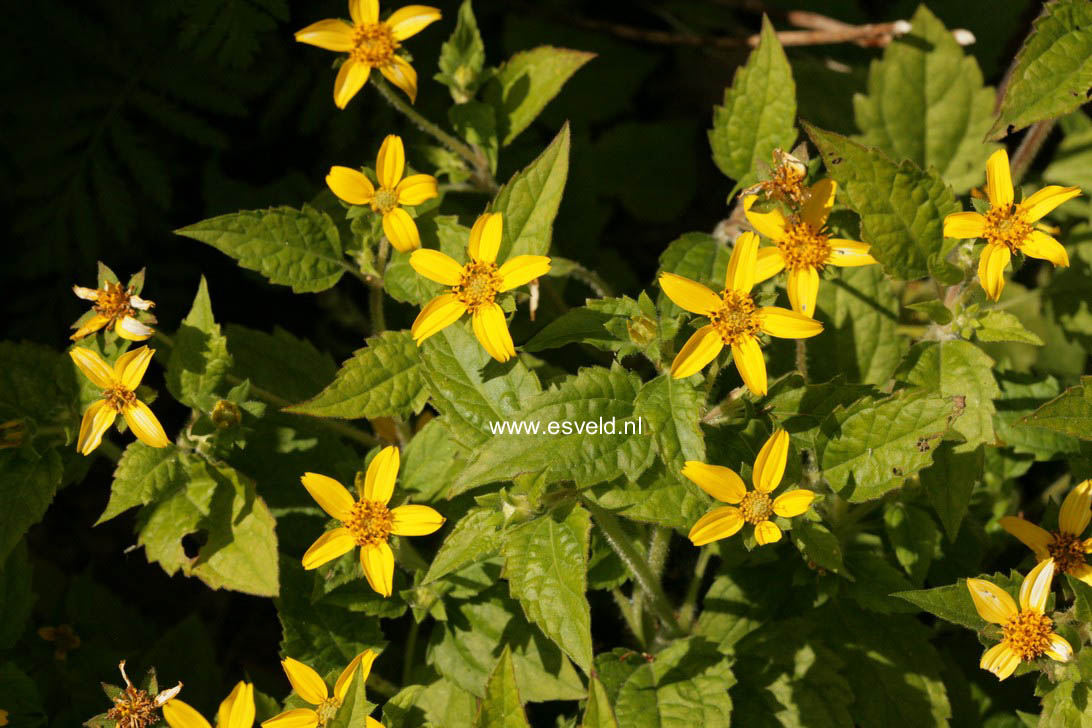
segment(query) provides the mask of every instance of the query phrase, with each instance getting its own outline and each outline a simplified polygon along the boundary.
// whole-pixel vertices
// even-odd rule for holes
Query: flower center
[[[754,525],[769,520],[769,517],[772,512],[772,503],[768,494],[757,491],[751,491],[744,496],[739,507],[742,515],[745,521]]]
[[[375,68],[386,66],[390,63],[396,50],[400,47],[400,43],[396,40],[388,24],[379,23],[355,25],[353,31],[353,39],[354,47],[349,53],[351,59]]]
[[[340,700],[335,695],[326,699],[314,709],[318,719],[318,726],[325,726],[328,722],[334,718],[341,704]]]
[[[492,304],[501,284],[501,280],[497,273],[497,267],[494,263],[473,262],[465,264],[459,284],[453,287],[452,291],[472,314],[481,308]]]
[[[132,405],[137,399],[135,393],[127,388],[119,384],[102,391],[102,397],[108,406],[118,412],[122,412],[127,407]]]
[[[1003,626],[1003,641],[1023,660],[1031,660],[1044,653],[1049,647],[1053,623],[1051,619],[1045,615],[1033,610],[1025,610],[1011,617]]]
[[[793,164],[786,161],[776,167],[768,184],[768,196],[773,199],[787,201],[797,207],[802,206],[804,202],[804,190],[801,184],[805,175],[805,168],[799,163]]]
[[[130,685],[115,700],[115,704],[106,714],[107,718],[112,719],[117,722],[118,728],[144,728],[160,721],[155,714],[157,708],[152,698],[144,691]]]
[[[1047,549],[1050,555],[1054,558],[1057,571],[1073,573],[1076,568],[1085,564],[1084,542],[1076,536],[1062,531],[1055,531],[1051,542],[1047,544]]]
[[[1017,252],[1020,244],[1031,237],[1032,229],[1032,224],[1025,219],[1023,210],[1019,206],[1011,205],[1000,208],[991,208],[986,214],[984,236],[991,244],[1007,246],[1012,253]]]
[[[751,296],[743,292],[731,290],[725,290],[720,294],[723,304],[721,308],[712,314],[711,319],[713,325],[725,344],[730,346],[738,343],[748,336],[752,337],[757,335],[759,331],[759,325],[754,316],[755,310],[754,302]]]
[[[120,318],[135,313],[130,305],[130,299],[131,291],[123,288],[120,283],[107,282],[99,291],[97,299],[93,306],[97,312],[112,319]]]
[[[799,221],[789,225],[786,232],[786,237],[776,244],[782,255],[789,270],[798,270],[808,268],[822,270],[830,256],[831,247],[828,241],[829,236],[815,229],[807,222]]]
[[[379,214],[385,215],[397,207],[398,194],[395,190],[385,187],[381,187],[376,192],[370,204],[373,211]]]
[[[352,533],[357,545],[362,546],[376,545],[387,541],[392,529],[392,514],[385,504],[376,501],[366,500],[360,500],[354,504],[350,517],[342,524]]]

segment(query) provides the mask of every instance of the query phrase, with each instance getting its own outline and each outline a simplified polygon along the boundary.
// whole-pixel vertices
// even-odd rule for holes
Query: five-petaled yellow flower
[[[104,434],[119,413],[123,415],[129,427],[137,437],[148,446],[159,448],[168,446],[169,441],[159,421],[147,405],[137,399],[136,391],[156,350],[144,346],[121,355],[112,368],[94,351],[76,346],[70,352],[70,356],[84,375],[103,390],[101,399],[91,404],[83,416],[77,442],[77,450],[86,456],[98,447]]]
[[[327,725],[337,713],[350,688],[358,667],[362,670],[361,679],[366,682],[376,655],[370,648],[356,656],[341,673],[336,682],[331,696],[324,680],[315,670],[301,662],[290,657],[282,661],[282,666],[295,692],[304,700],[316,708],[299,708],[286,711],[262,723],[263,728],[314,728]],[[367,728],[382,728],[382,724],[368,716],[366,723]]]
[[[339,19],[321,20],[295,33],[296,41],[337,52],[347,52],[349,56],[342,65],[336,78],[333,95],[336,107],[343,109],[367,81],[373,68],[377,69],[392,83],[404,91],[413,103],[417,92],[417,74],[411,65],[396,53],[402,42],[441,18],[440,9],[421,5],[410,5],[397,10],[385,21],[379,21],[379,0],[349,0],[351,24]]]
[[[814,317],[820,278],[819,274],[827,264],[843,267],[869,265],[877,262],[870,254],[870,245],[859,241],[831,238],[824,228],[834,202],[836,183],[829,179],[824,179],[811,186],[800,213],[787,220],[777,208],[764,214],[751,209],[758,197],[753,194],[744,198],[744,207],[747,219],[758,232],[772,240],[776,247],[759,249],[755,282],[762,282],[787,268],[787,290],[793,310]]]
[[[1065,573],[1092,585],[1092,567],[1086,561],[1086,554],[1092,553],[1092,538],[1085,540],[1080,537],[1092,519],[1092,480],[1086,480],[1071,490],[1063,501],[1058,518],[1058,530],[1052,533],[1020,517],[1007,516],[1000,519],[1000,526],[1033,550],[1037,561],[1054,560],[1057,571]]]
[[[822,324],[808,316],[779,307],[756,308],[750,292],[756,280],[758,238],[754,233],[744,232],[737,240],[727,270],[725,289],[718,295],[704,285],[674,273],[662,273],[659,279],[662,290],[676,304],[686,310],[710,318],[712,323],[697,330],[684,345],[672,363],[671,374],[674,378],[685,378],[698,372],[714,359],[725,346],[730,346],[739,373],[752,393],[763,395],[767,392],[767,376],[765,363],[758,339],[759,332],[782,338],[807,338],[819,334],[823,328]]]
[[[253,694],[254,688],[252,684],[240,681],[220,705],[217,716],[217,728],[252,728],[255,718],[256,708]],[[173,699],[163,706],[163,717],[171,728],[211,728],[210,724],[204,717],[188,704],[178,699]]]
[[[967,578],[966,584],[979,615],[988,622],[1001,625],[1003,634],[1002,641],[985,652],[980,661],[980,667],[992,673],[1001,680],[1011,676],[1021,661],[1032,661],[1044,654],[1059,662],[1067,662],[1073,653],[1070,643],[1052,630],[1053,621],[1044,614],[1055,566],[1051,558],[1038,564],[1023,580],[1019,593],[1019,608],[1008,593],[993,583],[981,579]]]
[[[732,505],[718,507],[695,522],[688,536],[696,547],[734,535],[739,531],[745,522],[753,525],[756,542],[760,545],[776,542],[782,537],[781,529],[769,519],[775,514],[784,518],[791,518],[805,513],[814,499],[814,492],[804,489],[790,490],[771,500],[770,493],[780,484],[786,465],[790,438],[786,430],[778,429],[761,448],[753,467],[752,480],[755,490],[748,492],[742,478],[730,468],[706,464],[699,461],[687,461],[681,473],[715,499]]]
[[[132,341],[143,341],[152,336],[155,331],[136,318],[136,310],[147,312],[155,303],[133,295],[132,289],[123,287],[120,283],[107,281],[100,290],[73,285],[73,291],[79,298],[93,302],[94,315],[81,325],[70,338],[74,340],[79,340],[109,325],[113,325],[113,330],[122,338]],[[155,317],[150,317],[153,324]]]
[[[400,462],[399,449],[390,445],[375,456],[367,469],[358,501],[335,479],[315,473],[305,473],[300,480],[316,502],[332,517],[340,521],[342,525],[321,535],[302,557],[304,569],[313,569],[352,550],[356,546],[360,547],[360,560],[367,580],[372,589],[386,597],[392,594],[394,557],[388,541],[390,535],[407,536],[428,535],[438,530],[445,520],[437,511],[426,505],[402,505],[389,510],[387,505],[393,493]]]
[[[480,343],[494,359],[504,362],[516,355],[504,312],[495,301],[496,294],[514,289],[546,274],[550,269],[550,260],[547,256],[521,255],[511,258],[498,268],[496,261],[502,238],[502,217],[500,213],[485,213],[478,218],[470,233],[468,247],[469,262],[463,265],[438,250],[424,249],[415,251],[410,258],[411,265],[420,275],[452,288],[425,305],[412,325],[411,333],[418,346],[426,339],[452,324],[467,312],[471,313],[473,330]]]
[[[326,182],[333,193],[345,202],[356,205],[370,205],[374,213],[381,215],[384,233],[394,247],[401,252],[408,252],[420,247],[420,237],[414,220],[400,205],[416,206],[437,196],[437,181],[435,177],[425,174],[416,174],[404,178],[405,156],[402,139],[395,135],[388,135],[381,145],[376,162],[376,172],[380,187],[377,191],[371,181],[361,171],[342,166],[333,166],[326,178]]]
[[[981,253],[978,271],[979,280],[988,297],[995,301],[999,299],[1005,283],[1004,271],[1013,253],[1020,252],[1027,256],[1047,260],[1057,266],[1069,266],[1069,260],[1065,248],[1053,237],[1033,227],[1035,223],[1064,202],[1080,195],[1079,187],[1046,186],[1018,204],[1014,204],[1014,193],[1007,152],[1000,148],[987,159],[987,192],[990,208],[985,215],[973,211],[954,213],[944,217],[943,236],[956,239],[983,238],[987,241]]]

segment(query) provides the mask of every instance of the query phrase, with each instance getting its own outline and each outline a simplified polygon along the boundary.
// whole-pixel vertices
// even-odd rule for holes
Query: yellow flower
[[[1063,501],[1058,518],[1058,530],[1052,533],[1020,517],[1007,516],[1000,519],[1000,526],[1033,550],[1037,561],[1054,560],[1057,571],[1069,574],[1092,586],[1092,567],[1086,562],[1085,555],[1092,552],[1092,539],[1082,540],[1081,536],[1092,518],[1092,480],[1086,480],[1071,490]]]
[[[217,717],[217,728],[252,728],[254,722],[256,709],[253,694],[254,688],[252,684],[240,681],[220,705]],[[188,704],[175,698],[163,706],[163,717],[171,728],[211,728],[210,723]]]
[[[134,295],[131,288],[123,288],[120,283],[106,281],[101,289],[93,289],[73,285],[73,291],[79,298],[94,302],[94,315],[83,324],[70,338],[74,340],[79,340],[109,325],[113,324],[113,329],[120,337],[132,341],[143,341],[152,336],[155,331],[134,317],[137,310],[146,312],[156,304]],[[155,319],[150,317],[153,324]]]
[[[450,287],[450,291],[435,298],[425,305],[411,327],[412,336],[418,344],[455,322],[467,311],[471,314],[474,334],[487,352],[496,360],[504,362],[516,355],[503,310],[494,300],[497,294],[516,288],[546,274],[550,269],[550,259],[546,256],[520,255],[510,259],[498,268],[496,261],[502,238],[502,217],[500,213],[485,213],[476,220],[469,237],[468,250],[470,261],[463,266],[440,251],[429,249],[415,250],[410,259],[411,265],[421,276]]]
[[[310,570],[341,556],[357,546],[361,547],[360,560],[367,580],[372,589],[386,597],[392,594],[394,559],[388,540],[390,535],[407,536],[428,535],[439,529],[445,520],[436,510],[424,505],[404,505],[389,509],[387,505],[393,493],[400,460],[398,447],[388,446],[375,456],[367,469],[358,501],[340,483],[326,476],[308,472],[300,480],[316,502],[332,517],[340,521],[342,525],[325,533],[316,540],[302,558],[303,567]]]
[[[397,10],[385,21],[379,21],[379,0],[349,0],[350,23],[337,19],[321,20],[295,33],[295,40],[336,52],[347,52],[349,56],[342,65],[336,78],[333,95],[336,106],[343,109],[367,81],[372,68],[377,69],[392,83],[404,91],[413,103],[417,90],[417,74],[411,65],[396,53],[402,42],[441,18],[440,10],[430,6],[410,5]]]
[[[437,196],[437,180],[432,175],[418,174],[403,178],[405,163],[404,145],[400,137],[389,134],[382,143],[377,157],[376,172],[380,186],[377,191],[371,182],[361,171],[341,166],[333,166],[326,178],[326,182],[335,195],[346,202],[356,205],[370,205],[374,213],[381,215],[384,233],[394,247],[401,252],[407,252],[420,247],[419,233],[413,219],[400,205],[416,206]]]
[[[1014,192],[1006,149],[998,149],[987,161],[987,194],[991,207],[985,215],[972,211],[949,214],[944,220],[943,233],[945,237],[962,239],[973,238],[985,238],[987,244],[981,252],[978,271],[979,280],[988,297],[995,301],[999,299],[1005,283],[1004,271],[1013,253],[1020,252],[1027,256],[1047,260],[1057,266],[1069,266],[1069,259],[1064,247],[1047,233],[1034,229],[1033,225],[1051,211],[1068,200],[1080,195],[1079,187],[1046,186],[1018,204],[1014,204]]]
[[[811,187],[799,215],[788,219],[777,209],[764,213],[751,210],[758,197],[751,195],[744,198],[744,208],[748,221],[758,232],[772,240],[777,247],[758,250],[756,282],[764,281],[787,268],[787,290],[793,310],[810,316],[814,315],[819,283],[819,274],[827,264],[843,267],[869,265],[877,262],[870,254],[870,245],[862,242],[830,237],[824,227],[834,202],[836,182],[824,178]]]
[[[780,540],[782,533],[779,527],[769,519],[774,514],[786,518],[798,516],[807,511],[815,495],[812,491],[803,489],[790,490],[771,500],[770,493],[780,484],[786,465],[790,437],[785,430],[777,429],[763,446],[754,463],[752,479],[755,490],[748,492],[742,478],[728,467],[710,465],[697,461],[687,461],[681,473],[715,499],[732,505],[718,507],[698,520],[691,529],[689,537],[695,547],[735,535],[745,522],[753,524],[756,543],[763,545]]]
[[[77,450],[86,456],[98,447],[104,434],[120,412],[123,416],[136,437],[149,446],[158,448],[167,446],[169,441],[159,421],[147,405],[136,398],[135,390],[139,385],[156,350],[143,346],[120,356],[112,368],[93,351],[77,346],[68,353],[84,375],[103,390],[102,399],[91,404],[83,416],[77,442]]]
[[[698,372],[716,357],[724,346],[730,346],[739,373],[752,393],[763,395],[767,392],[766,366],[757,337],[759,333],[785,338],[806,338],[817,335],[823,328],[822,324],[805,315],[777,307],[757,308],[749,292],[756,280],[758,237],[753,233],[745,232],[737,240],[727,270],[725,288],[719,296],[704,285],[673,273],[662,273],[659,279],[662,290],[673,302],[687,311],[709,317],[712,323],[697,330],[679,352],[672,364],[671,375],[675,378],[685,378]]]
[[[282,666],[294,690],[302,699],[317,707],[313,709],[303,708],[288,710],[262,723],[263,728],[313,728],[326,725],[336,714],[350,688],[358,667],[362,670],[361,679],[366,682],[376,655],[370,648],[356,656],[341,673],[336,682],[331,696],[323,678],[310,667],[290,657],[282,661]],[[377,720],[367,717],[367,728],[383,728]]]
[[[1051,582],[1055,568],[1052,558],[1038,564],[1023,580],[1019,594],[1019,610],[1009,593],[992,583],[981,579],[967,578],[966,584],[978,613],[985,621],[1002,626],[1003,637],[1001,642],[984,652],[979,665],[1003,680],[1012,675],[1021,661],[1030,661],[1044,654],[1059,662],[1067,662],[1074,652],[1067,640],[1052,631],[1053,621],[1043,613],[1051,590]]]

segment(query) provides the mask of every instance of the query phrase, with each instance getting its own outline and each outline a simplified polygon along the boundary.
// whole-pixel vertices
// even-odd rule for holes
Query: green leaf
[[[694,634],[714,641],[721,652],[732,653],[740,640],[769,624],[771,610],[790,596],[791,585],[785,580],[770,579],[766,568],[734,568],[731,573],[719,573],[709,587],[702,601],[702,611],[694,627]]]
[[[504,522],[503,514],[491,509],[473,508],[457,522],[449,532],[440,548],[431,562],[422,584],[428,584],[465,567],[491,556],[500,551],[502,543],[501,533]]]
[[[925,390],[903,390],[888,398],[878,401],[864,399],[848,409],[837,411],[828,418],[822,427],[824,433],[818,438],[821,468],[830,486],[852,502],[870,501],[901,485],[903,479],[927,466],[932,460],[931,449],[945,433],[958,410],[951,400]]]
[[[6,449],[0,451],[0,499],[5,505],[0,512],[0,564],[4,563],[8,556],[30,527],[41,520],[61,483],[64,469],[60,455],[53,448],[38,456],[28,450]]]
[[[289,286],[297,293],[322,291],[334,286],[346,269],[340,238],[333,220],[325,213],[305,204],[300,210],[285,206],[260,210],[241,211],[212,218],[174,231],[179,234],[205,243],[236,259],[243,268],[259,272],[272,283]]]
[[[943,239],[942,224],[944,216],[962,210],[950,189],[934,170],[923,171],[911,162],[904,161],[897,165],[881,152],[861,145],[842,136],[804,123],[804,128],[821,153],[829,174],[841,187],[841,201],[861,216],[861,239],[871,244],[871,253],[884,267],[885,271],[905,280],[923,277],[929,273],[930,259],[939,255]]]
[[[483,98],[494,107],[502,146],[506,146],[532,123],[573,74],[594,57],[593,53],[549,46],[542,46],[516,53],[502,66],[497,70],[494,76],[484,87]]]
[[[896,559],[910,577],[911,582],[919,585],[923,582],[940,544],[940,532],[930,515],[924,509],[905,503],[891,503],[884,513],[884,525],[887,536],[894,549]]]
[[[892,565],[890,558],[884,551],[878,537],[869,534],[859,537],[859,541],[846,550],[845,557],[847,568],[855,579],[843,585],[845,593],[862,607],[872,612],[884,614],[891,614],[900,612],[913,613],[915,609],[889,595],[896,592],[908,590],[913,585],[898,568]]]
[[[482,72],[485,60],[485,50],[470,0],[463,0],[458,11],[456,27],[449,39],[442,45],[438,65],[440,72],[435,75],[435,79],[449,88],[456,103],[465,103],[473,96],[482,80]]]
[[[474,722],[475,728],[530,728],[520,697],[510,648],[506,645],[499,660],[488,681],[485,694]]]
[[[974,56],[966,55],[944,24],[924,5],[920,5],[911,20],[911,33],[897,37],[885,48],[882,60],[873,61],[869,71],[867,96],[859,94],[853,98],[857,126],[864,132],[858,140],[867,145],[877,147],[893,159],[907,159],[922,169],[933,168],[958,193],[964,193],[984,179],[986,158],[997,148],[997,144],[983,144],[982,139],[992,124],[995,96],[992,87],[984,87],[982,73]]]
[[[20,543],[0,565],[0,650],[10,650],[22,635],[36,599],[31,587],[32,572],[29,562],[25,543]]]
[[[396,300],[417,305],[423,305],[444,290],[442,286],[423,277],[413,269],[409,262],[412,253],[393,252],[383,275],[384,291]],[[423,247],[437,249],[461,263],[466,261],[470,228],[460,225],[456,216],[434,216],[429,215],[415,219]]]
[[[589,299],[586,305],[571,309],[550,322],[521,347],[523,351],[534,352],[558,348],[570,344],[578,343],[587,344],[606,351],[618,351],[630,343],[628,339],[620,339],[612,330],[616,324],[627,325],[632,317],[640,316],[642,312],[637,302],[629,297]]]
[[[5,661],[0,664],[0,695],[4,695],[4,708],[13,727],[37,728],[46,725],[46,715],[39,693],[37,683],[13,662]]]
[[[367,346],[354,352],[353,357],[344,363],[331,384],[310,400],[285,408],[288,412],[323,417],[334,417],[350,419],[403,416],[415,414],[422,409],[429,396],[424,383],[418,348],[408,331],[388,331],[366,340]]]
[[[1092,6],[1082,0],[1056,0],[1046,4],[1043,13],[1034,21],[1032,31],[1017,55],[1001,102],[999,115],[988,136],[993,139],[998,139],[1038,121],[1056,118],[1077,108],[1088,101],[1092,78]]]
[[[150,447],[139,441],[133,441],[123,452],[114,473],[109,502],[95,526],[113,518],[132,507],[149,504],[158,501],[175,489],[183,487],[188,476],[184,465],[175,446],[171,445],[163,448]]]
[[[952,442],[944,442],[934,451],[933,464],[922,470],[919,476],[921,484],[950,541],[954,543],[968,509],[975,485],[982,477],[984,466],[984,446],[968,451],[963,447],[956,447]]]
[[[1042,728],[1092,728],[1092,715],[1087,708],[1091,697],[1087,685],[1069,680],[1063,680],[1055,685],[1042,699],[1042,711],[1039,717],[1038,725]]]
[[[445,424],[445,418],[436,418],[431,420],[413,436],[403,452],[399,478],[400,488],[421,494],[414,500],[430,502],[436,500],[455,476],[465,468],[467,459],[471,457],[471,451],[456,442]]]
[[[1001,372],[998,377],[1002,395],[994,401],[998,412],[994,426],[999,440],[1012,448],[1017,453],[1031,453],[1038,461],[1052,460],[1062,453],[1069,454],[1076,453],[1080,448],[1079,440],[1070,435],[1043,428],[1023,426],[1021,420],[1061,393],[1061,385],[1054,376],[1041,374],[1036,375],[1011,372]]]
[[[699,423],[701,410],[705,402],[704,394],[699,392],[686,380],[673,379],[669,374],[664,374],[644,384],[638,393],[635,405],[635,413],[648,427],[660,455],[670,472],[679,472],[687,460],[704,461],[706,455],[704,439]]]
[[[529,620],[535,624],[586,672],[590,672],[593,654],[592,647],[590,606],[586,597],[589,538],[591,522],[589,513],[577,504],[560,508],[510,530],[504,540],[505,572],[512,596],[519,600]]]
[[[471,724],[478,711],[477,698],[441,677],[428,685],[411,685],[404,688],[384,703],[382,725],[386,728],[412,728],[444,726],[465,726]]]
[[[549,252],[552,238],[552,227],[561,201],[568,175],[570,146],[570,129],[567,122],[550,145],[530,164],[511,178],[498,192],[489,209],[504,216],[502,240],[497,260],[503,262],[514,256],[526,254],[545,255]]]
[[[654,660],[637,668],[622,685],[615,704],[615,712],[619,724],[636,728],[690,728],[696,725],[727,725],[733,706],[727,690],[736,682],[731,670],[731,660],[718,653],[712,643],[699,637],[676,640],[656,655]]]
[[[650,464],[653,456],[652,439],[644,434],[642,424],[637,418],[635,403],[641,383],[637,376],[616,365],[610,370],[600,367],[586,368],[526,402],[518,414],[506,418],[513,426],[520,424],[537,430],[537,434],[497,434],[478,447],[476,459],[456,478],[448,494],[454,495],[486,483],[509,480],[523,473],[548,472],[548,482],[571,479],[578,486],[591,485],[625,475],[636,479]]]
[[[312,397],[333,380],[337,368],[330,354],[318,350],[308,340],[299,338],[279,327],[275,327],[271,334],[229,323],[226,326],[229,353],[234,362],[234,371],[249,380],[253,386],[272,391],[290,401],[301,401]]]
[[[1021,419],[1019,424],[1031,427],[1043,428],[1087,440],[1092,439],[1092,376],[1086,376],[1081,378],[1081,385],[1070,388],[1054,399],[1041,406],[1034,412]]]
[[[1014,315],[1006,311],[993,310],[988,312],[976,322],[975,334],[979,340],[986,342],[1008,341],[1042,346],[1044,342],[1038,335],[1026,329],[1019,319]]]
[[[206,280],[202,275],[197,293],[190,311],[175,336],[167,367],[167,386],[172,395],[181,402],[207,412],[211,411],[217,399],[216,391],[234,363],[228,351],[227,342],[213,316]]]
[[[456,131],[457,135],[465,140],[480,153],[485,155],[489,169],[495,171],[497,167],[499,148],[494,110],[490,105],[477,101],[469,100],[450,107],[448,113],[452,128]]]
[[[660,257],[660,272],[671,272],[698,282],[717,292],[724,290],[727,267],[732,251],[712,236],[704,233],[686,233],[668,245]],[[677,306],[661,291],[658,300],[658,306],[665,315],[679,315],[683,310]]]
[[[766,412],[793,436],[794,440],[816,451],[816,439],[820,434],[820,424],[839,407],[847,407],[874,392],[873,388],[867,385],[847,384],[841,376],[820,384],[804,384],[804,378],[794,372],[773,383],[766,398],[759,403],[758,410]]]
[[[602,683],[593,673],[589,680],[589,694],[580,728],[620,728],[611,706],[609,697]]]
[[[332,721],[328,722],[329,728],[363,728],[367,722],[367,718],[377,706],[366,699],[365,692],[365,680],[359,665],[353,676],[347,692]]]
[[[77,419],[80,413],[76,411],[78,388],[74,365],[69,357],[45,346],[28,342],[19,343],[4,341],[0,343],[0,361],[4,362],[0,370],[0,423],[10,420],[27,418],[41,425]],[[0,549],[0,562],[4,558]]]
[[[1092,585],[1089,585],[1067,573],[1066,578],[1067,583],[1074,592],[1075,598],[1075,615],[1079,621],[1086,623],[1092,619]]]
[[[669,472],[663,464],[655,462],[636,480],[624,476],[595,489],[596,501],[604,508],[614,511],[628,519],[655,524],[669,528],[688,530],[694,522],[709,510],[710,498],[689,481],[681,477],[678,471]]]
[[[1088,116],[1079,110],[1061,120],[1061,125],[1066,134],[1053,154],[1050,162],[1042,174],[1045,181],[1066,186],[1076,186],[1086,189],[1092,188],[1092,125]]]
[[[836,536],[824,525],[803,519],[794,523],[790,535],[794,543],[803,556],[818,567],[840,575],[852,578],[846,568],[843,559],[843,552],[841,544]]]
[[[796,89],[790,65],[771,22],[764,15],[759,45],[751,53],[746,64],[737,69],[731,87],[725,90],[723,106],[714,107],[713,128],[708,132],[714,161],[723,173],[743,186],[756,179],[759,162],[769,164],[774,148],[791,149],[798,135],[794,126],[796,111]]]

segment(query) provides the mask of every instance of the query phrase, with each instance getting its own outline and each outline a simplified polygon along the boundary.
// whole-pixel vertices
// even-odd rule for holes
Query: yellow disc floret
[[[1034,610],[1024,610],[1012,616],[1003,626],[1003,641],[1024,661],[1035,659],[1050,649],[1053,621],[1046,615]]]
[[[101,396],[106,402],[109,407],[120,413],[124,411],[127,407],[132,406],[137,400],[136,394],[121,384],[117,384],[103,391]]]
[[[829,236],[805,221],[796,221],[786,227],[786,236],[777,242],[777,246],[789,270],[799,270],[809,268],[822,270],[831,255],[831,247],[829,243]]]
[[[341,701],[335,696],[326,699],[315,708],[315,712],[318,720],[317,726],[326,726],[336,715],[341,705]]]
[[[746,338],[757,336],[760,330],[759,323],[754,316],[756,309],[753,299],[749,294],[734,290],[727,289],[721,293],[722,307],[711,314],[710,319],[716,331],[720,336],[725,345],[734,345]]]
[[[501,288],[502,282],[495,263],[487,262],[470,262],[464,266],[459,284],[453,287],[452,291],[461,303],[472,313],[484,307],[492,305],[495,297]]]
[[[385,187],[380,187],[375,193],[370,203],[371,209],[378,214],[385,215],[389,213],[398,206],[398,194],[395,190]]]
[[[1025,217],[1022,207],[1011,204],[1003,207],[992,207],[985,215],[986,220],[983,235],[990,243],[1007,247],[1013,253],[1019,252],[1019,246],[1031,237],[1032,225]]]
[[[157,707],[153,698],[145,691],[130,685],[114,699],[114,705],[106,714],[107,718],[116,721],[118,728],[144,728],[159,722]]]
[[[377,68],[389,64],[400,44],[394,36],[390,26],[384,23],[367,23],[354,26],[352,39],[354,46],[349,53],[353,60]]]
[[[1085,556],[1084,541],[1075,535],[1062,531],[1057,531],[1052,534],[1053,538],[1051,542],[1046,545],[1047,550],[1055,562],[1056,570],[1063,572],[1074,572],[1077,568],[1085,564]]]
[[[772,502],[768,494],[757,491],[749,491],[743,498],[739,506],[740,512],[745,522],[755,525],[767,521],[773,513],[773,507]]]
[[[134,310],[129,303],[133,290],[124,288],[120,283],[106,282],[103,288],[99,289],[98,296],[93,306],[94,310],[104,316],[115,319],[134,314]]]
[[[367,546],[386,543],[392,530],[393,524],[393,518],[389,509],[384,503],[368,500],[360,500],[354,504],[350,517],[342,523],[352,534],[358,546]]]

